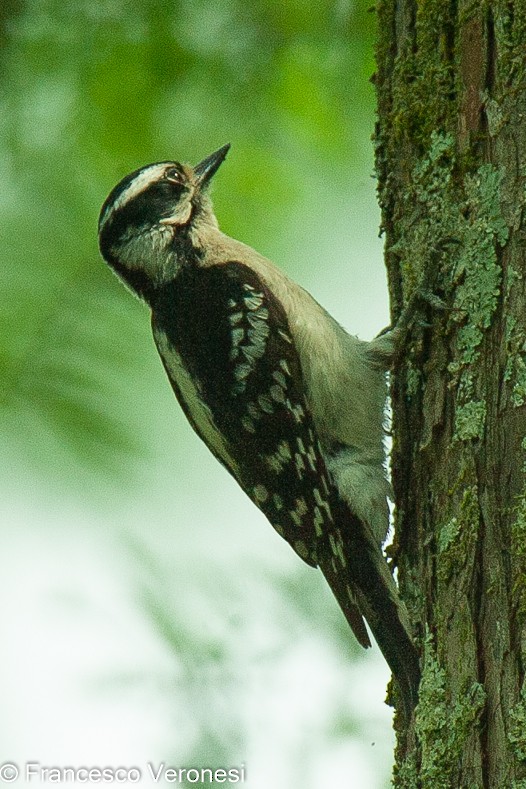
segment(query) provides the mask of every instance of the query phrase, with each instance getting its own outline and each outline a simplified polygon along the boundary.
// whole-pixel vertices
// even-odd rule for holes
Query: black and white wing
[[[365,616],[382,651],[399,682],[408,715],[416,702],[419,677],[418,659],[413,646],[405,609],[401,606],[395,584],[377,542],[340,497],[328,473],[306,397],[300,361],[291,336],[284,309],[253,270],[241,263],[234,262],[208,267],[189,267],[161,290],[153,304],[152,324],[156,343],[176,396],[194,429],[276,529],[308,564],[320,567],[358,641],[366,648],[371,643],[363,620]]]
[[[193,428],[233,476],[278,532],[309,565],[321,566],[332,588],[347,572],[342,539],[333,514],[337,496],[328,474],[303,389],[302,371],[283,308],[253,270],[240,263],[232,262],[207,268],[190,268],[163,289],[153,306],[153,333],[160,354],[176,395]],[[337,597],[360,643],[367,647],[370,642],[349,580]]]

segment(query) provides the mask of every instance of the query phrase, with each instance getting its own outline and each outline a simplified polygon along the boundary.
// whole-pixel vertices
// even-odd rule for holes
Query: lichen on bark
[[[397,787],[521,787],[526,781],[524,692],[526,653],[526,294],[525,282],[526,132],[526,4],[519,0],[380,0],[377,86],[378,120],[375,138],[379,196],[394,320],[421,279],[434,274],[428,285],[447,305],[443,310],[428,308],[423,321],[416,323],[392,383],[393,425],[392,475],[395,492],[395,549],[401,594],[405,597],[422,653],[423,675],[419,708],[410,729],[399,731],[395,780]]]

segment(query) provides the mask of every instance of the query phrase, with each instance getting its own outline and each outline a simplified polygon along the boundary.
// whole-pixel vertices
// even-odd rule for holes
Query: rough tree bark
[[[394,318],[434,259],[439,261],[436,281],[428,283],[447,305],[445,310],[427,308],[428,326],[416,326],[392,384],[394,425],[393,474],[397,512],[395,552],[402,594],[408,604],[422,652],[423,677],[417,715],[410,732],[399,730],[395,782],[396,787],[485,787],[526,789],[526,284],[525,280],[526,94],[526,0],[379,0],[377,163],[387,261]]]

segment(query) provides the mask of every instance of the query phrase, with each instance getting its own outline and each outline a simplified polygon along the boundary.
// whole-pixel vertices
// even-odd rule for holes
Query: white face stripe
[[[142,192],[152,183],[158,180],[163,174],[167,167],[175,163],[169,162],[163,162],[161,163],[155,163],[148,166],[141,170],[126,188],[119,196],[116,201],[109,204],[106,208],[100,220],[100,230],[112,215],[119,210],[124,204],[138,196]]]

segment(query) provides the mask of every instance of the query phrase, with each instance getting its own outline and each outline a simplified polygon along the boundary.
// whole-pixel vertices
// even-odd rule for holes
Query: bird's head
[[[216,224],[210,201],[206,193],[209,182],[227,155],[230,145],[226,144],[194,167],[171,161],[159,162],[142,167],[123,178],[110,193],[102,207],[99,219],[99,242],[102,256],[120,277],[140,296],[144,296],[155,287],[172,278],[181,264],[181,257],[192,244],[191,231],[198,223]]]

